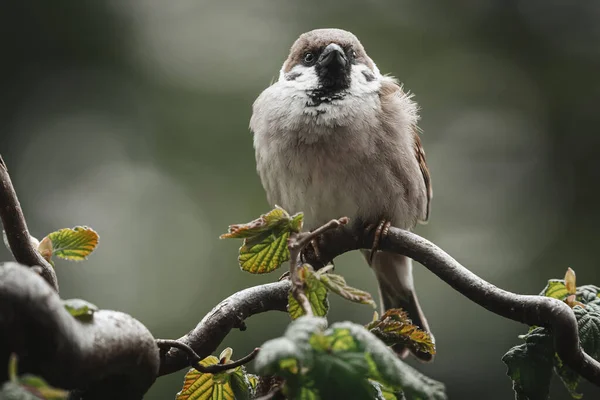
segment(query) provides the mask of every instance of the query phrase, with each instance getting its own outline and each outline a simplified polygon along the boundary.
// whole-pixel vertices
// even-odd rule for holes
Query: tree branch
[[[37,266],[41,267],[40,275],[58,292],[59,289],[56,274],[53,268],[40,254],[34,247],[31,242],[30,235],[21,207],[4,161],[0,154],[0,215],[12,254],[17,262],[30,267]]]
[[[168,350],[171,348],[176,348],[186,353],[191,366],[201,373],[216,374],[244,365],[251,361],[258,355],[260,348],[255,348],[252,352],[238,360],[222,364],[217,364],[206,366],[201,365],[200,363],[203,359],[189,346],[177,340],[173,340],[157,339],[156,342],[159,348]]]
[[[12,352],[17,353],[19,361],[19,375],[26,372],[42,376],[53,386],[65,389],[82,389],[84,399],[141,399],[156,379],[159,366],[159,351],[152,335],[145,326],[130,316],[119,312],[103,310],[95,312],[92,319],[84,322],[76,319],[65,309],[57,293],[38,275],[24,266],[14,263],[0,264],[0,361],[0,372],[6,380],[7,368],[4,362]]]
[[[221,302],[208,313],[192,331],[177,340],[191,347],[198,355],[202,359],[213,353],[232,329],[239,327],[245,319],[253,315],[274,310],[286,312],[288,296],[292,283],[288,280],[256,286],[237,292]],[[177,349],[171,349],[161,357],[160,376],[175,372],[189,366],[186,353]]]
[[[411,232],[390,227],[387,235],[381,239],[379,249],[404,255],[420,263],[456,290],[474,302],[492,312],[509,319],[529,325],[536,325],[551,328],[554,334],[555,349],[562,361],[590,382],[600,387],[600,363],[584,352],[580,347],[577,322],[574,313],[568,305],[556,299],[540,296],[515,294],[496,287],[474,274],[433,243]],[[357,249],[369,249],[374,239],[374,233],[361,234],[356,223],[354,232],[348,229],[339,229],[325,233],[322,238],[326,246],[319,246],[319,257],[309,246],[303,255],[309,263],[319,266],[346,252]]]

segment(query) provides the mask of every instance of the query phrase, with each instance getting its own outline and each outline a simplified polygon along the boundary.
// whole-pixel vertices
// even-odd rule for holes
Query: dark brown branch
[[[244,365],[253,360],[257,355],[261,348],[256,348],[250,353],[239,360],[223,364],[218,364],[206,366],[201,365],[202,358],[188,345],[177,340],[156,339],[156,343],[160,349],[167,350],[171,348],[176,348],[186,353],[191,366],[200,372],[204,373],[215,374],[239,367],[239,366]]]
[[[209,312],[195,328],[177,341],[185,344],[192,348],[200,358],[204,358],[213,353],[232,329],[240,327],[244,320],[253,315],[274,310],[286,312],[288,294],[292,284],[288,279],[283,281],[256,286],[237,292],[221,302]],[[185,352],[177,349],[172,349],[162,356],[159,374],[160,376],[172,373],[188,366],[187,356]]]
[[[529,325],[545,326],[551,328],[554,334],[555,349],[564,362],[586,379],[600,387],[600,364],[580,348],[577,322],[571,308],[563,302],[549,297],[515,294],[501,289],[478,277],[430,241],[410,232],[391,227],[386,237],[382,238],[379,249],[405,255],[419,262],[456,290],[471,300],[490,311],[506,318]],[[310,247],[306,249],[305,258],[311,264],[320,265],[346,252],[357,249],[369,249],[374,239],[372,232],[365,235],[346,229],[338,229],[324,234],[322,240],[326,245],[320,247],[318,260]]]
[[[31,242],[30,235],[21,207],[4,161],[0,154],[0,216],[10,247],[10,249],[16,261],[22,264],[30,267],[37,266],[41,267],[41,275],[58,293],[58,281],[53,267],[46,261],[34,247]]]
[[[144,394],[153,383],[158,373],[160,358],[153,336],[145,326],[130,316],[119,312],[103,310],[95,312],[92,319],[84,322],[76,319],[65,309],[59,296],[40,276],[24,266],[14,263],[0,264],[0,361],[0,373],[7,379],[6,362],[10,353],[15,352],[19,360],[19,374],[30,373],[42,376],[53,386],[71,390],[80,388],[84,399],[142,399]]]

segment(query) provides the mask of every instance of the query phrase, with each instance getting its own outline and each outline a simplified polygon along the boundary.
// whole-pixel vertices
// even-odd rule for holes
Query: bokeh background
[[[300,33],[319,27],[340,27],[356,33],[382,72],[396,74],[422,105],[422,136],[433,178],[434,196],[431,222],[416,231],[439,245],[474,272],[504,289],[529,294],[539,293],[548,278],[561,278],[569,265],[577,271],[578,283],[600,283],[597,253],[600,212],[598,208],[600,97],[600,2],[480,0],[445,1],[211,1],[192,0],[24,1],[3,2],[0,42],[0,151],[9,167],[33,235],[39,238],[58,228],[86,224],[100,232],[101,245],[86,263],[56,262],[63,298],[82,297],[103,308],[122,310],[141,320],[159,338],[176,338],[187,332],[220,300],[244,287],[274,280],[280,275],[252,276],[240,271],[235,260],[239,242],[218,240],[229,224],[247,221],[269,209],[255,167],[252,136],[248,129],[252,102],[278,72],[292,42]],[[512,399],[511,383],[500,358],[526,328],[485,311],[460,295],[418,264],[415,273],[421,302],[438,340],[436,363],[416,366],[435,379],[446,382],[451,399]],[[247,332],[233,332],[222,345],[233,347],[238,357],[283,331],[289,319],[281,312],[249,318]],[[357,254],[347,254],[336,265],[350,283],[376,293],[375,279]],[[333,299],[330,320],[369,321],[373,310]],[[181,386],[183,372],[159,379],[146,399],[171,399]],[[584,383],[581,388],[588,399],[599,398],[600,391]],[[567,399],[569,394],[555,381],[552,399]],[[0,248],[0,260],[11,259],[6,249]]]

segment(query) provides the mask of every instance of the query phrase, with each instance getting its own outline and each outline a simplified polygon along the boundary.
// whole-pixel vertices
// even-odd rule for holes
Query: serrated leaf
[[[569,293],[567,288],[562,280],[553,279],[549,280],[547,285],[544,289],[541,294],[542,296],[551,297],[556,299],[563,300],[569,295]]]
[[[593,302],[587,304],[585,308],[579,307],[575,307],[573,310],[577,319],[580,343],[585,352],[593,358],[598,359],[600,355],[600,303]]]
[[[250,238],[265,232],[270,232],[278,230],[288,230],[294,232],[298,232],[302,229],[303,213],[298,213],[290,216],[288,212],[282,208],[277,206],[272,210],[249,223],[229,225],[228,233],[220,235],[220,239],[231,238]]]
[[[398,309],[389,309],[377,320],[373,321],[366,326],[367,329],[389,346],[397,344],[402,344],[416,352],[422,352],[435,354],[435,344],[428,332],[422,330],[417,326],[412,324],[412,322],[405,311]]]
[[[182,390],[176,396],[176,400],[235,400],[233,390],[230,382],[229,375],[221,374],[216,375],[212,374],[202,373],[192,368],[186,373]],[[219,363],[219,359],[214,356],[209,356],[199,362],[203,366],[215,365]]]
[[[439,400],[446,399],[444,386],[440,383],[425,377],[417,371],[405,364],[383,343],[363,327],[349,322],[336,324],[325,331],[326,321],[321,318],[303,316],[291,323],[284,337],[272,340],[264,344],[256,359],[256,366],[259,374],[278,374],[286,379],[286,393],[299,394],[302,387],[310,387],[316,396],[325,399],[334,398],[371,399],[377,397],[377,391],[369,380],[374,379],[396,389],[401,387],[415,399],[428,400]]]
[[[334,274],[322,273],[321,274],[317,273],[321,282],[331,291],[348,300],[357,303],[370,305],[374,308],[377,307],[370,293],[353,287],[348,286],[345,280],[342,276]]]
[[[94,250],[98,246],[99,237],[97,233],[91,228],[84,226],[78,226],[73,228],[65,228],[47,235],[42,241],[44,245],[42,250],[47,251],[49,243],[53,253],[44,257],[49,257],[53,255],[66,260],[79,261],[85,260]]]
[[[441,383],[425,376],[415,369],[400,360],[393,351],[374,335],[361,325],[347,322],[333,324],[325,333],[327,334],[336,330],[347,330],[354,339],[358,345],[358,349],[367,355],[367,360],[372,359],[371,365],[375,365],[376,371],[371,367],[371,371],[369,378],[376,380],[393,388],[398,388],[411,398],[425,400],[442,400],[447,398],[445,391],[445,386]]]
[[[303,213],[298,213],[290,216],[288,212],[277,206],[274,209],[255,220],[245,224],[230,225],[227,233],[220,236],[220,238],[243,238],[244,242],[239,251],[238,261],[242,270],[256,274],[268,273],[280,267],[283,262],[287,261],[290,257],[287,242],[291,232],[298,232],[302,229]]]
[[[534,329],[527,334],[522,336],[525,340],[525,344],[519,345],[512,348],[502,357],[502,361],[508,366],[507,374],[513,381],[513,387],[517,400],[540,400],[547,399],[549,394],[549,387],[552,373],[554,358],[554,352],[553,339],[546,329],[540,327]]]
[[[318,278],[310,265],[304,265],[299,267],[297,272],[299,277],[305,284],[304,291],[310,303],[314,316],[320,317],[327,314],[329,307],[329,303],[327,297],[328,292],[326,287]],[[288,312],[293,321],[295,319],[305,314],[301,306],[296,300],[290,291],[288,298]]]
[[[98,310],[97,306],[91,303],[81,299],[66,299],[68,300],[63,300],[63,304],[66,310],[73,316],[78,319],[87,321],[92,319],[94,313]]]
[[[566,272],[564,280],[565,284],[568,294],[572,295],[576,293],[576,276],[574,270],[569,267]]]
[[[290,256],[287,243],[290,233],[289,231],[282,231],[277,234],[270,234],[260,237],[261,241],[254,238],[245,239],[244,243],[239,251],[238,261],[242,270],[255,274],[269,273],[279,268],[285,261],[289,260]]]

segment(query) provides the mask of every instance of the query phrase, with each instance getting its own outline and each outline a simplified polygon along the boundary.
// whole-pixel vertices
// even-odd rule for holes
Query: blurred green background
[[[255,167],[252,136],[248,129],[252,102],[277,73],[298,34],[319,27],[339,27],[356,33],[382,72],[398,76],[422,107],[423,140],[433,179],[434,195],[431,222],[416,231],[439,245],[476,274],[507,290],[536,295],[550,278],[561,278],[569,265],[577,271],[578,283],[600,283],[596,250],[600,213],[597,209],[600,137],[600,2],[480,0],[442,1],[203,1],[197,0],[27,1],[3,1],[0,76],[0,150],[10,170],[33,235],[40,238],[54,229],[82,224],[94,227],[101,235],[100,247],[85,264],[56,263],[63,298],[82,297],[104,308],[125,311],[145,323],[157,338],[176,338],[186,333],[220,300],[244,287],[274,280],[280,275],[254,276],[239,271],[236,260],[237,242],[217,239],[230,223],[245,222],[269,209]],[[527,327],[493,315],[461,296],[420,265],[414,267],[420,299],[438,342],[436,363],[416,366],[435,379],[446,382],[451,399],[512,399],[511,385],[500,358]],[[223,342],[241,356],[271,337],[280,336],[289,320],[284,313],[273,313],[249,318],[247,332],[234,332]],[[353,284],[376,293],[375,279],[358,254],[341,256],[336,267]],[[369,321],[373,310],[333,299],[330,320]],[[146,399],[172,399],[182,384],[183,372],[159,379]],[[588,399],[600,398],[600,391],[584,383],[582,390]],[[569,398],[556,381],[552,399]],[[0,248],[0,260],[11,259],[6,249]]]

